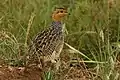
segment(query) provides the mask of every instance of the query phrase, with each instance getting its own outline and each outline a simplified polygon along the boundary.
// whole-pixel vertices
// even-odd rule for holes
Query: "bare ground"
[[[103,80],[98,76],[100,75],[96,75],[95,71],[88,68],[87,69],[87,65],[84,63],[71,64],[70,60],[70,56],[67,55],[69,54],[66,54],[62,53],[65,54],[61,56],[61,65],[58,71],[52,71],[55,73],[54,76],[54,80],[92,80],[94,77],[94,80]],[[24,68],[25,67],[17,67],[7,66],[4,64],[5,65],[1,65],[0,68],[0,80],[43,80],[41,79],[42,71],[40,69],[34,68],[29,68],[26,72],[22,71]]]
[[[9,67],[11,66],[7,67],[4,66],[0,68],[0,80],[41,80],[41,71],[36,69],[29,69],[29,71],[23,73],[20,68],[19,70],[19,67]]]

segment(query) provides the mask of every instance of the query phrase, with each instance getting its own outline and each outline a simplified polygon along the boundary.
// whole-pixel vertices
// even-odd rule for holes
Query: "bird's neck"
[[[58,28],[62,28],[62,22],[60,21],[53,21],[52,23],[52,27],[58,29]]]

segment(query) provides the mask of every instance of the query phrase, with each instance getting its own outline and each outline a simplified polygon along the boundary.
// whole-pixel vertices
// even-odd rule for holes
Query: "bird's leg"
[[[56,63],[55,58],[56,54],[55,56],[56,51],[54,51],[51,56],[48,56],[44,57],[44,62],[52,61],[50,62],[55,63]]]
[[[61,64],[61,62],[59,58],[58,59],[55,65],[56,69],[57,70],[58,70]]]
[[[57,61],[56,64],[56,70],[58,70],[61,64],[60,58],[60,54],[63,48],[63,45],[60,45],[58,48],[57,52],[56,50],[56,56],[55,56]]]
[[[56,51],[54,51],[51,56],[50,59],[52,63],[56,63],[56,59],[55,61],[56,57]]]

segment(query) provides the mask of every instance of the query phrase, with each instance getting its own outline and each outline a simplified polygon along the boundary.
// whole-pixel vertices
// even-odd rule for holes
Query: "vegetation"
[[[120,60],[120,7],[120,1],[118,0],[0,0],[0,59],[5,61],[8,65],[21,66],[25,65],[23,60],[24,56],[27,52],[27,47],[31,40],[38,32],[43,30],[44,29],[50,24],[52,20],[51,18],[51,14],[55,7],[59,7],[63,6],[68,7],[68,12],[71,14],[67,16],[65,20],[66,26],[68,33],[66,36],[65,42],[70,49],[78,54],[70,54],[75,58],[82,58],[87,66],[90,68],[95,69],[95,72],[97,76],[101,77],[102,80],[119,80],[120,78],[120,69],[116,67]]]

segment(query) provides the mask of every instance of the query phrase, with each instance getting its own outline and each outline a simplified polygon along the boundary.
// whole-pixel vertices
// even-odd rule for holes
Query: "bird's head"
[[[65,8],[56,8],[53,13],[52,15],[52,19],[55,21],[61,21],[62,18],[68,14],[67,11],[67,9]]]

